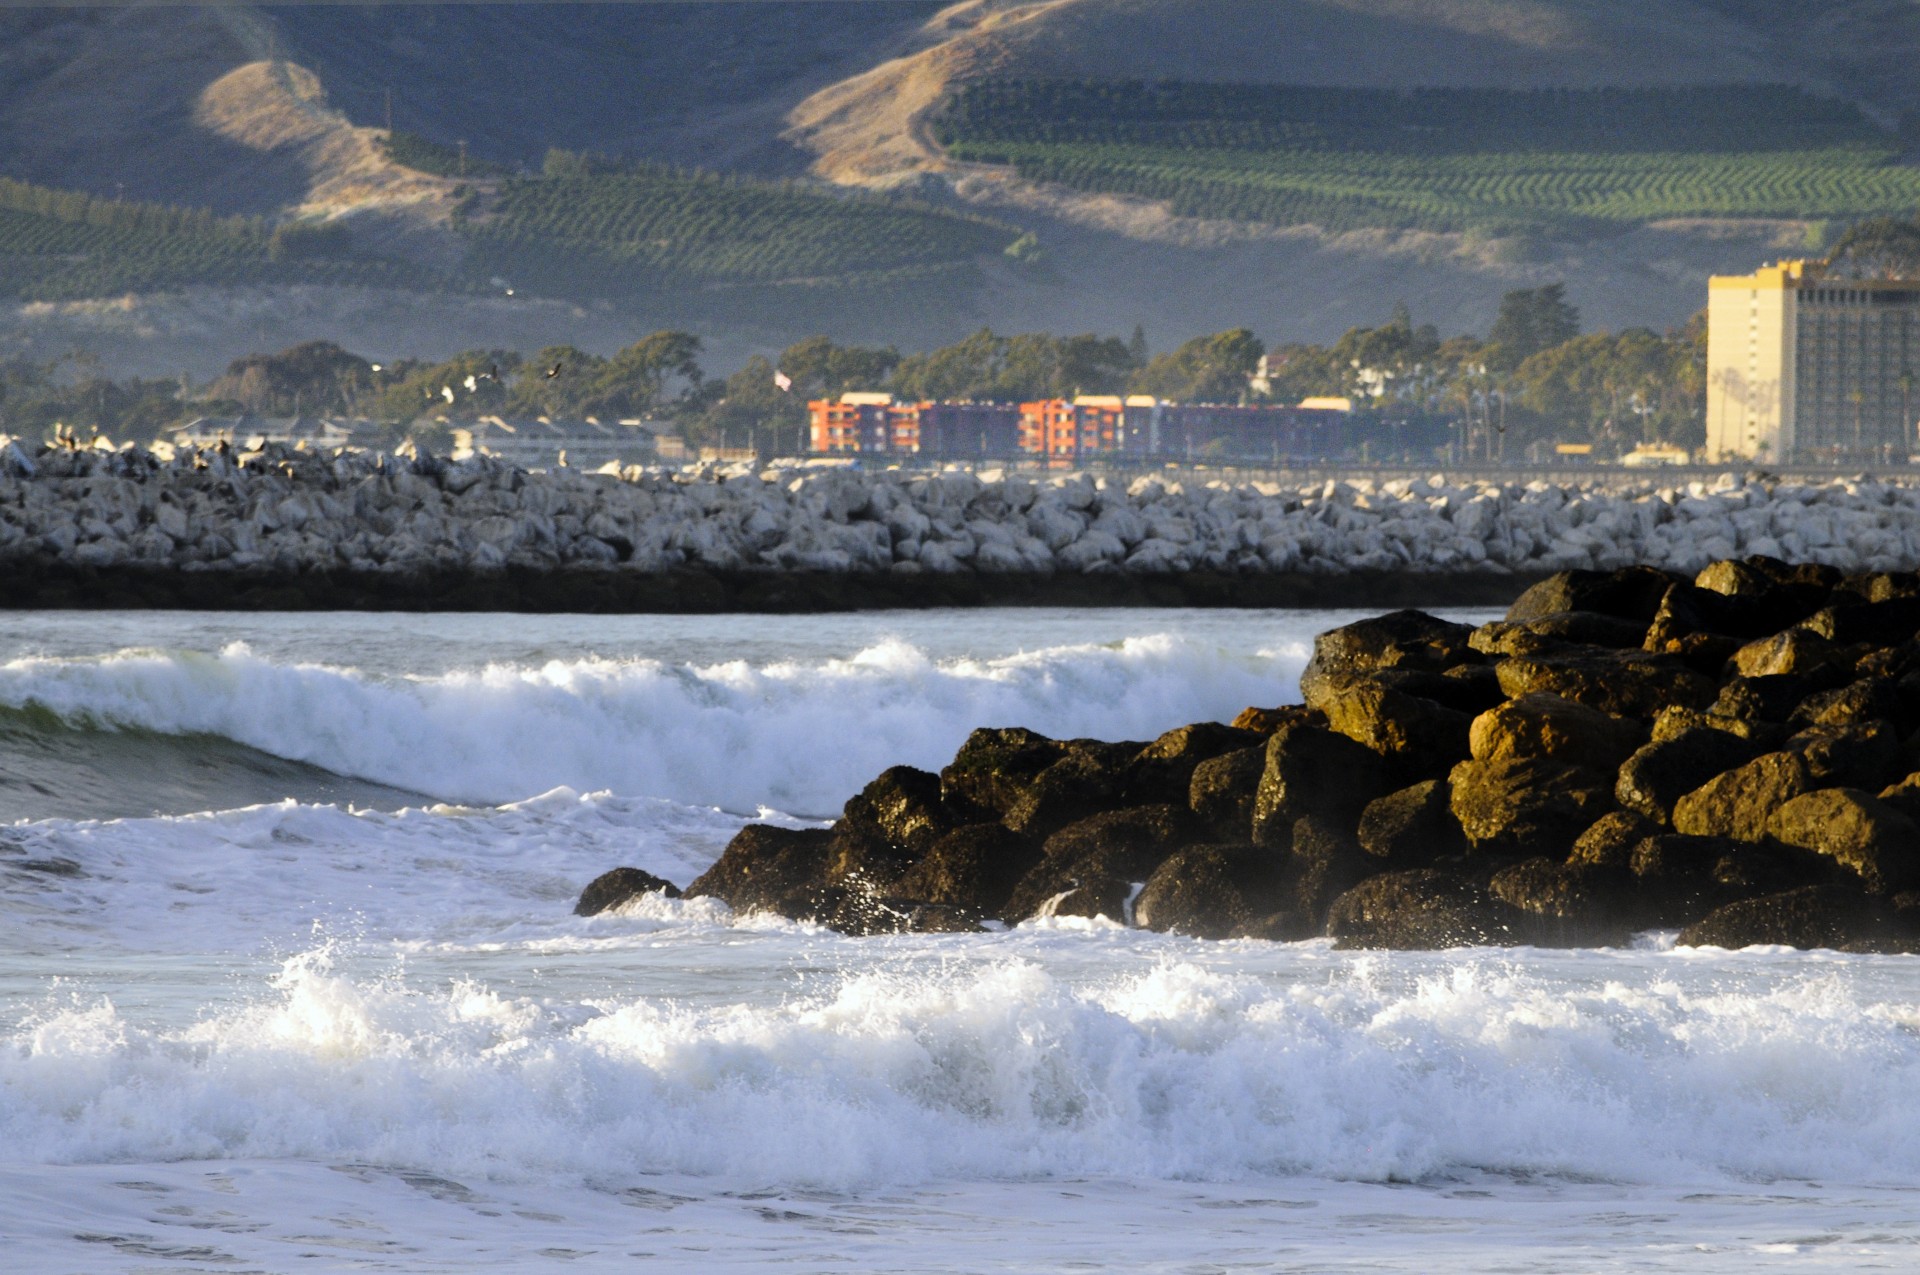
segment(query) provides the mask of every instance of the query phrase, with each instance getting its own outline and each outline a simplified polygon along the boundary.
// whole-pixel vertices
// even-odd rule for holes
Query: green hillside
[[[1096,81],[1022,80],[970,83],[942,105],[935,134],[955,158],[1014,166],[1023,176],[1080,189],[1166,200],[1181,215],[1343,229],[1368,227],[1577,233],[1667,217],[1840,218],[1920,207],[1920,169],[1899,165],[1897,140],[1876,128],[1853,105],[1780,86],[1570,90],[1370,89]]]
[[[832,193],[810,185],[735,178],[637,163],[602,172],[580,156],[549,158],[546,176],[508,179],[472,198],[460,225],[470,242],[469,269],[478,274],[504,274],[536,290],[565,295],[592,295],[662,287],[738,288],[795,287],[845,289],[941,279],[969,270],[975,257],[1002,251],[1020,232],[996,221],[941,211],[907,201]]]
[[[205,210],[105,199],[0,178],[0,296],[29,300],[60,300],[202,284],[322,282],[428,286],[438,281],[426,272],[400,263],[350,258],[337,234],[302,228],[269,229],[261,218],[217,217]]]

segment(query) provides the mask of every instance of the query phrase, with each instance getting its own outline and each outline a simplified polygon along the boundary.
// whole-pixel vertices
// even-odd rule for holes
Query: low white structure
[[[172,439],[177,447],[213,447],[222,442],[243,450],[271,443],[294,445],[303,443],[310,447],[327,450],[354,445],[363,431],[366,423],[310,416],[273,417],[248,414],[231,417],[197,417],[173,433]]]
[[[581,469],[596,469],[608,464],[645,464],[655,459],[658,453],[654,432],[637,420],[606,424],[593,419],[557,423],[547,418],[509,421],[494,415],[453,429],[453,460],[485,455],[525,469],[550,469],[562,466]]]

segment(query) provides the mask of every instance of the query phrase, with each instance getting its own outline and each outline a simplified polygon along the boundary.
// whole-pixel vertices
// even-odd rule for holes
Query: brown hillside
[[[1160,0],[1035,0],[1019,3],[965,0],[926,23],[919,36],[920,47],[811,96],[789,115],[789,138],[815,155],[814,172],[842,183],[886,187],[950,169],[919,124],[955,81],[985,75],[1157,78],[1360,86],[1579,87],[1770,81],[1833,89],[1832,79],[1817,61],[1787,56],[1758,28],[1693,0],[1622,4],[1607,0]],[[1112,227],[1112,216],[1062,205],[1062,212]]]

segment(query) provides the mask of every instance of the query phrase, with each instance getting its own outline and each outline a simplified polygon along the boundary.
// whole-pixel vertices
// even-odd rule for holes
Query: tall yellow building
[[[1828,278],[1820,262],[1784,261],[1746,276],[1716,276],[1710,280],[1706,445],[1709,456],[1807,463],[1823,461],[1900,462],[1919,449],[1915,416],[1920,413],[1920,280],[1864,280]]]

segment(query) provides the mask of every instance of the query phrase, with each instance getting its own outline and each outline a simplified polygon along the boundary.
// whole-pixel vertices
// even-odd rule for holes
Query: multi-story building
[[[1008,458],[1020,453],[1021,419],[1019,408],[1009,404],[964,402],[960,403],[922,403],[917,406],[920,451],[924,455],[937,459]]]
[[[1707,455],[1791,462],[1904,460],[1916,446],[1916,413],[1920,413],[1920,280],[1859,280],[1830,276],[1820,262],[1784,261],[1746,276],[1718,276],[1710,279],[1707,415]]]
[[[918,455],[930,460],[1027,459],[1066,466],[1101,457],[1136,460],[1163,459],[1263,464],[1329,460],[1356,445],[1349,411],[1334,407],[1249,406],[1169,403],[1150,396],[1082,396],[1032,401],[1018,405],[983,403],[895,403],[888,394],[849,394],[837,400],[810,401],[812,448],[816,453]]]
[[[836,400],[816,400],[809,403],[811,423],[811,450],[817,453],[859,452],[880,453],[896,451],[896,421],[892,394],[848,392]]]

